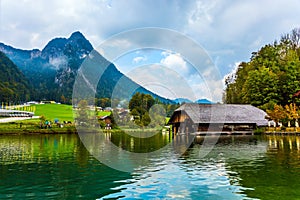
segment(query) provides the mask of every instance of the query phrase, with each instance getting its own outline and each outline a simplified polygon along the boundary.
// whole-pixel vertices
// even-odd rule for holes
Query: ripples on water
[[[230,166],[226,166],[226,159],[240,157],[241,148],[232,148],[233,146],[228,145],[230,151],[227,151],[222,144],[217,145],[215,149],[205,158],[200,158],[199,153],[201,149],[201,145],[196,144],[191,148],[182,156],[178,158],[168,153],[164,154],[158,159],[153,159],[149,165],[136,169],[132,174],[132,178],[127,180],[121,181],[122,185],[112,189],[120,191],[103,197],[99,199],[109,199],[113,198],[128,199],[253,199],[248,197],[242,193],[246,190],[252,190],[252,188],[248,188],[242,187],[239,183],[240,179],[235,171],[231,171]],[[265,150],[265,148],[255,148],[255,152]],[[248,147],[248,150],[252,149]]]
[[[37,136],[0,136],[0,199],[135,199],[300,199],[300,170],[300,141],[299,137],[264,136],[266,137],[240,136],[234,137],[228,136],[220,138],[214,149],[203,159],[199,153],[204,147],[201,138],[197,138],[194,143],[185,154],[179,157],[165,150],[159,157],[151,158],[147,165],[135,168],[131,174],[114,170],[101,164],[88,153],[76,135],[41,135]]]

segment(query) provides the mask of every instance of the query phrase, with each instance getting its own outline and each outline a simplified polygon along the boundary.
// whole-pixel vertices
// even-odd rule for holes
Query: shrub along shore
[[[12,122],[4,123],[0,123],[0,135],[7,134],[52,134],[75,133],[77,132],[74,124],[68,124],[62,127],[60,127],[54,124],[52,127],[42,127],[40,126],[40,122],[36,120],[25,120],[23,121]]]

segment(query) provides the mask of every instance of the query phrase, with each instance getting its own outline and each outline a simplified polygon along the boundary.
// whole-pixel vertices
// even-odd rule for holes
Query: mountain
[[[79,68],[85,56],[93,50],[93,48],[89,41],[79,32],[75,32],[68,38],[56,38],[52,40],[45,46],[43,50],[34,49],[32,50],[27,50],[17,49],[6,45],[0,42],[0,51],[4,52],[19,68],[29,80],[30,82],[36,90],[37,94],[36,95],[38,99],[49,99],[60,100],[61,96],[63,95],[70,98],[72,93],[72,87],[76,74],[77,69]]]
[[[192,103],[192,101],[188,99],[184,98],[179,98],[172,100],[177,104],[188,103]]]
[[[30,99],[30,97],[32,89],[29,85],[30,85],[28,81],[18,68],[4,53],[0,52],[0,80],[1,78],[0,87],[0,102],[22,102]]]
[[[77,31],[71,34],[70,38],[57,38],[53,39],[41,50],[36,49],[28,50],[17,49],[13,47],[0,43],[0,51],[4,52],[19,68],[23,74],[27,77],[30,83],[35,89],[35,100],[39,100],[46,99],[60,101],[63,99],[70,104],[71,101],[74,82],[79,68],[88,54],[92,52],[93,48],[90,42],[85,38],[83,34]],[[121,96],[128,95],[128,88],[134,89],[137,91],[149,94],[163,102],[172,103],[172,101],[161,97],[142,87],[141,87],[130,79],[122,74],[113,64],[108,61],[97,52],[94,51],[97,58],[97,62],[94,70],[101,70],[104,66],[108,66],[107,68],[101,77],[98,84],[96,97],[101,98],[110,98],[118,82],[122,79],[123,83],[119,88]]]
[[[196,101],[195,102],[195,103],[204,104],[214,104],[214,102],[212,102],[206,99],[200,99]]]
[[[79,91],[84,96],[86,91],[92,92],[96,82],[97,84],[96,93],[95,97],[100,98],[106,97],[115,99],[124,100],[129,100],[134,93],[138,92],[146,94],[150,94],[153,98],[165,103],[169,104],[173,104],[174,102],[168,99],[162,97],[146,89],[133,81],[118,70],[115,65],[111,63],[96,51],[92,51],[86,59],[82,66],[80,76],[78,76],[77,81],[79,80],[79,84],[75,85],[77,91]]]

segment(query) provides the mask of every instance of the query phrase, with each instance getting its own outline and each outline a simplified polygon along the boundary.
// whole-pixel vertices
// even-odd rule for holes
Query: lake
[[[285,199],[300,199],[300,136],[221,136],[216,144],[209,154],[204,157],[200,156],[201,151],[205,148],[203,144],[203,137],[197,137],[184,154],[180,156],[173,155],[168,151],[162,151],[158,156],[150,158],[142,165],[135,166],[132,172],[123,172],[108,167],[97,160],[87,150],[77,135],[73,134],[63,134],[59,135],[6,135],[0,136],[0,199],[127,199]],[[152,151],[169,143],[172,139],[167,135],[157,134],[147,142],[139,138],[133,138],[120,134],[113,135],[109,134],[105,138],[124,149],[136,152]],[[127,157],[121,157],[117,158],[125,163],[130,163]]]

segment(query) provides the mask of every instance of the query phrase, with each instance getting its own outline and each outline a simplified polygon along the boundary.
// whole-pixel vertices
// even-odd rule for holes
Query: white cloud
[[[68,62],[66,57],[60,56],[62,57],[53,57],[55,58],[50,57],[49,59],[49,63],[57,69],[62,68],[60,67],[64,67],[66,66]]]
[[[162,52],[162,55],[165,56],[160,62],[163,65],[171,69],[176,71],[181,74],[183,74],[185,75],[189,73],[189,68],[186,62],[181,56],[179,53],[176,53]]]
[[[34,47],[42,48],[46,42],[54,37],[61,36],[67,36],[74,31],[79,30],[89,37],[95,47],[103,40],[114,34],[130,29],[144,27],[163,27],[167,28],[180,29],[180,24],[184,24],[185,18],[185,9],[191,5],[187,2],[173,1],[172,2],[158,1],[144,2],[146,1],[133,0],[129,3],[125,0],[114,1],[96,0],[67,0],[39,1],[29,0],[25,1],[19,0],[2,0],[0,3],[0,40],[18,47],[30,49]],[[30,37],[32,33],[37,33],[41,34],[40,40],[33,43],[30,42]]]
[[[201,76],[201,74],[192,74],[187,81],[187,82],[191,89],[192,88],[194,94],[197,100],[200,99],[207,99],[216,102],[221,102],[223,93],[223,79],[221,80],[215,80],[207,78],[207,76],[205,80],[205,77]]]
[[[171,69],[165,66],[158,64],[153,64],[151,65],[147,65],[136,68],[128,72],[126,75],[139,84],[152,91],[157,94],[167,98],[173,99],[178,98],[188,98],[192,100],[196,100],[196,97],[191,86],[189,85],[188,81],[182,75]]]
[[[137,56],[139,57],[135,57],[132,62],[132,63],[137,64],[147,60],[147,58],[142,56]]]
[[[117,33],[131,29],[146,27],[159,27],[172,29],[185,34],[204,47],[217,65],[222,77],[232,71],[231,64],[237,61],[246,61],[251,57],[251,52],[256,51],[263,45],[272,42],[283,34],[298,26],[300,19],[300,0],[277,0],[273,1],[269,0],[262,1],[250,0],[236,1],[230,0],[226,1],[214,0],[185,0],[163,1],[157,0],[149,1],[131,0],[129,4],[127,0],[63,0],[42,1],[26,0],[0,0],[0,41],[15,47],[28,49],[37,48],[42,49],[49,40],[55,37],[68,37],[72,32],[79,30],[89,39],[95,48],[106,39]],[[178,52],[182,54],[169,54],[161,63],[181,70],[180,74],[190,73],[188,66],[183,58],[186,54],[182,52]],[[145,42],[154,38],[145,37],[136,38],[136,42]],[[122,47],[133,45],[125,41],[119,41],[118,45]],[[155,38],[157,40],[167,40],[170,38]],[[190,49],[192,54],[192,48],[186,45],[186,49]]]

